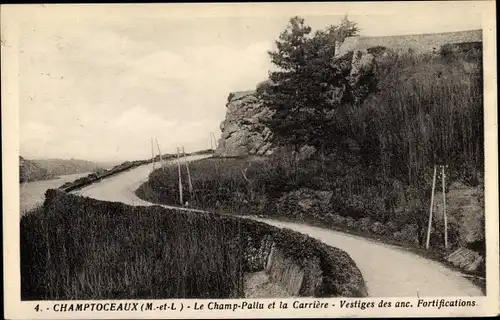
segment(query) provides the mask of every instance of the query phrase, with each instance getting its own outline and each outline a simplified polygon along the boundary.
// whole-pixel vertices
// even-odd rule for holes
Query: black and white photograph
[[[430,2],[281,4],[19,5],[2,5],[2,149],[3,165],[4,207],[4,266],[8,265],[4,295],[12,291],[19,312],[11,309],[7,318],[38,317],[166,317],[205,317],[362,316],[376,308],[379,316],[402,315],[449,315],[498,313],[498,197],[497,164],[487,165],[497,158],[496,111],[495,81],[495,23],[485,26],[486,13],[495,21],[493,1],[434,1]]]

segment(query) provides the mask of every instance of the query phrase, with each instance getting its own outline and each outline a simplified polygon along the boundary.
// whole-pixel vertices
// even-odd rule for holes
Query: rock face
[[[446,194],[446,208],[448,221],[450,228],[458,230],[458,243],[463,246],[477,242],[484,241],[485,237],[484,220],[485,222],[484,207],[480,202],[481,190],[477,187],[470,187],[454,182],[449,188]],[[443,211],[442,193],[436,193],[435,198],[435,215],[436,223],[443,223],[443,218],[442,209]]]
[[[262,106],[262,104],[256,96],[256,91],[244,91],[232,93],[228,97],[226,117],[220,126],[222,133],[218,146],[215,153],[220,156],[243,156],[251,154],[258,155],[268,155],[272,153],[274,148],[270,140],[272,134],[262,121],[272,117],[272,111]]]
[[[231,93],[228,98],[226,117],[220,127],[222,134],[217,148],[215,154],[224,157],[236,156],[257,155],[271,155],[276,149],[271,141],[272,133],[266,126],[263,120],[271,118],[274,112],[263,106],[256,94],[256,91],[243,91]],[[332,62],[340,64],[343,73],[347,79],[348,85],[341,87],[332,87],[326,98],[331,101],[332,107],[338,104],[346,93],[350,91],[354,96],[355,101],[366,93],[370,82],[366,77],[372,77],[376,70],[375,56],[365,50],[356,50],[347,54],[338,57],[332,58]]]

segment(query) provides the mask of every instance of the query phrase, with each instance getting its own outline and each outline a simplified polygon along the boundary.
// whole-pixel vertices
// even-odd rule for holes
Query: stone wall
[[[449,32],[445,33],[425,34],[390,36],[373,37],[365,36],[361,36],[347,37],[336,53],[339,56],[353,50],[366,50],[373,47],[381,46],[395,51],[406,52],[410,49],[419,53],[429,53],[440,49],[441,46],[445,44],[449,44],[473,42],[482,42],[482,30],[467,30],[469,31]]]

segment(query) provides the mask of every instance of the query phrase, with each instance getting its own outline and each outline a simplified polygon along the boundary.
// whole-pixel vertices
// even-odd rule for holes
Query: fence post
[[[436,179],[436,165],[434,165],[433,181],[432,185],[431,200],[430,207],[429,218],[427,234],[426,245],[426,249],[429,249],[430,241],[431,227],[432,223],[433,209],[434,195]]]

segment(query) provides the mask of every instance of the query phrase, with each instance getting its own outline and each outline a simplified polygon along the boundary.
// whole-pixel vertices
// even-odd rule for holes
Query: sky
[[[157,7],[148,14],[143,9],[120,11],[118,7],[108,6],[102,10],[86,10],[79,8],[63,11],[48,6],[36,11],[19,25],[19,104],[20,154],[27,159],[46,158],[74,158],[98,161],[114,161],[144,159],[151,156],[150,137],[158,138],[162,153],[174,153],[177,146],[184,146],[187,152],[210,148],[210,132],[214,132],[218,140],[220,133],[219,124],[225,118],[227,98],[230,92],[255,89],[256,84],[266,79],[271,66],[267,50],[273,49],[274,42],[292,15],[301,15],[314,30],[338,23],[345,13],[349,13],[349,18],[357,22],[363,36],[377,36],[481,29],[481,15],[469,6],[426,7],[422,4],[412,9],[398,9],[397,14],[388,10],[376,14],[354,13],[337,9],[331,13],[325,10],[312,14],[307,10],[282,10],[267,14],[245,13],[218,15],[203,14],[175,15],[168,5]]]

